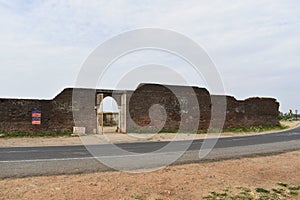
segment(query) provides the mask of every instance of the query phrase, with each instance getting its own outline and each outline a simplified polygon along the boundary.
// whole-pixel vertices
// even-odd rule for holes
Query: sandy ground
[[[227,188],[246,187],[253,188],[258,187],[269,188],[273,188],[277,182],[284,182],[295,185],[300,185],[300,150],[287,153],[265,157],[248,158],[207,163],[192,164],[177,166],[171,166],[157,171],[146,173],[107,172],[88,174],[35,177],[22,178],[0,179],[0,199],[101,199],[110,199],[114,200],[121,199],[138,199],[139,195],[143,199],[155,200],[160,198],[164,200],[170,199],[181,199],[188,200],[201,199],[212,191],[220,191]],[[127,142],[146,141],[173,140],[176,134],[136,135],[134,134],[107,134],[103,135],[84,136],[86,142],[102,143],[113,142]],[[0,139],[0,146],[30,146],[53,145],[73,145],[82,144],[81,137],[67,137],[65,138],[26,138]],[[193,138],[195,135],[191,134],[178,134],[177,140]],[[246,134],[224,133],[221,137],[227,137]],[[293,122],[287,122],[289,126],[294,127],[299,123]],[[205,135],[196,135],[197,139],[205,137]],[[247,133],[248,135],[258,133]],[[300,199],[299,196],[294,199]]]
[[[131,142],[163,141],[184,140],[203,139],[207,137],[207,134],[175,134],[171,133],[149,134],[126,134],[108,133],[101,135],[91,135],[76,137],[69,137],[47,138],[20,138],[0,139],[0,147],[28,146],[48,146],[71,145],[94,144],[114,143]],[[223,137],[242,136],[258,134],[266,134],[275,131],[271,131],[267,132],[263,132],[259,133],[254,132],[244,133],[222,133],[220,136],[212,134],[211,137]],[[284,122],[284,125],[287,125],[292,128],[299,125],[300,121],[294,122]]]
[[[203,199],[210,191],[220,191],[227,188],[233,190],[237,187],[247,187],[252,188],[261,187],[269,189],[276,187],[276,183],[283,182],[296,185],[300,185],[300,151],[295,151],[266,157],[248,158],[207,163],[192,164],[177,166],[172,166],[153,172],[132,174],[123,172],[108,172],[88,174],[52,176],[44,177],[33,177],[17,179],[0,179],[0,199],[78,199],[101,199],[99,200],[135,199],[139,196],[145,200],[166,199],[187,200]],[[293,199],[300,199],[299,195]]]

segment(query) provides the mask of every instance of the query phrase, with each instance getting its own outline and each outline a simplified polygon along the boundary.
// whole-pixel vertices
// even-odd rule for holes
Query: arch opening
[[[98,119],[98,127],[100,131],[98,132],[103,133],[115,133],[119,132],[120,122],[120,110],[119,106],[114,98],[110,96],[104,97],[97,109]]]

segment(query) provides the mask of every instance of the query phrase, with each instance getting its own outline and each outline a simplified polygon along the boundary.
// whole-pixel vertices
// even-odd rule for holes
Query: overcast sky
[[[167,0],[163,1],[147,0],[139,1],[133,0],[81,1],[77,0],[63,1],[0,0],[0,88],[0,98],[52,98],[64,88],[74,86],[76,78],[82,64],[91,52],[99,45],[108,39],[125,31],[145,27],[155,27],[177,31],[191,38],[204,48],[215,64],[222,78],[226,94],[232,95],[239,99],[243,99],[253,96],[275,97],[281,104],[280,110],[286,112],[291,108],[300,110],[300,82],[298,78],[300,73],[300,1],[284,0],[286,1],[266,0],[255,1],[251,0],[237,1],[230,0],[222,1],[185,1]],[[166,56],[162,53],[148,51],[143,53],[151,63],[166,64],[160,58]],[[138,53],[131,58],[124,59],[121,63],[125,63],[134,60],[135,64],[147,64]],[[173,64],[184,74],[185,68],[184,64],[174,58],[167,65]],[[185,77],[201,87],[205,87],[204,83],[193,80],[193,76],[186,73]],[[167,79],[161,83],[177,83]],[[111,87],[108,80],[102,87]]]

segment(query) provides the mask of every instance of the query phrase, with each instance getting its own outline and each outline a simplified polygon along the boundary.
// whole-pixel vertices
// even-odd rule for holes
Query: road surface
[[[85,145],[71,146],[24,147],[10,147],[0,148],[0,178],[13,177],[20,177],[42,175],[50,175],[97,172],[101,171],[116,170],[132,171],[151,170],[169,165],[198,162],[205,162],[213,160],[217,160],[249,156],[264,155],[300,149],[300,127],[283,132],[259,135],[222,138],[217,140],[212,139],[188,141],[164,142],[123,143],[114,145],[106,144],[83,146]],[[206,145],[212,143],[217,141],[213,149]]]

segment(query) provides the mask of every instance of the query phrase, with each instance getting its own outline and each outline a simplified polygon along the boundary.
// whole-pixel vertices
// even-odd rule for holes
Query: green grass
[[[287,183],[279,182],[276,184],[282,187],[288,187],[288,184]]]
[[[69,137],[73,134],[72,133],[71,131],[43,131],[35,132],[17,131],[14,131],[10,132],[0,132],[0,138],[23,138],[28,137],[26,138],[41,137]]]
[[[272,125],[256,126],[247,127],[233,128],[223,129],[222,132],[242,133],[257,132],[273,131],[280,130],[284,130],[290,127],[280,124],[276,126]],[[127,132],[130,133],[148,133],[152,134],[159,133],[185,133],[196,134],[194,133],[201,134],[205,134],[209,131],[205,130],[184,131],[163,129],[163,130],[154,129],[148,128],[150,129],[141,129],[135,128],[137,129],[128,129]],[[221,132],[218,130],[211,130],[208,132]]]
[[[125,198],[122,200],[146,200],[143,198],[144,197],[138,194],[134,194],[130,196],[132,197],[130,198]],[[155,198],[154,200],[163,200],[163,198],[157,197],[159,198]]]
[[[289,199],[293,198],[293,199],[299,195],[300,186],[291,186],[285,183],[280,182],[276,185],[280,187],[278,188],[273,188],[269,190],[264,188],[259,187],[252,190],[250,188],[238,187],[237,186],[238,191],[237,192],[233,192],[229,189],[224,190],[220,192],[213,191],[208,195],[204,197],[204,199],[211,200],[278,200]]]
[[[289,126],[285,126],[285,125],[280,124],[276,126],[272,125],[256,126],[246,127],[236,128],[232,128],[224,129],[220,132],[226,132],[241,133],[258,132],[273,131],[280,130],[284,130],[289,128]],[[176,131],[172,130],[163,130],[158,133],[176,133]],[[199,130],[198,129],[197,134],[205,134],[209,131],[205,130]],[[221,131],[219,130],[210,130],[209,132],[213,133],[214,132],[219,132]],[[184,132],[178,132],[181,133],[188,133],[188,131]],[[194,133],[197,131],[192,131],[190,133]]]
[[[270,192],[270,191],[263,188],[257,188],[254,190],[258,193],[264,193],[269,194]]]
[[[143,196],[142,196],[138,194],[133,194],[132,197],[133,198],[136,200],[144,200]]]
[[[141,134],[145,133],[149,134],[164,133],[186,133],[195,134],[199,132],[195,130],[194,131],[190,131],[186,130],[187,131],[182,131],[171,129],[162,129],[164,130],[155,129],[147,128],[149,129],[144,128],[146,129],[141,129],[135,128],[137,129],[132,128],[131,129],[127,129],[127,132],[130,133],[141,133]]]
[[[281,124],[276,126],[272,125],[256,126],[246,127],[236,128],[232,128],[224,129],[223,132],[228,132],[239,133],[256,132],[274,131],[277,130],[284,130],[290,127]]]
[[[69,137],[72,135],[72,131],[42,131],[36,132],[16,131],[12,131],[10,132],[0,132],[0,138],[8,138],[27,137],[31,138],[34,137]],[[281,124],[277,126],[255,126],[247,128],[238,128],[224,129],[223,132],[243,133],[252,132],[261,132],[279,130],[283,130],[289,128],[288,126],[285,126]],[[178,130],[167,130],[147,129],[148,130],[142,129],[144,130],[138,129],[130,129],[126,131],[129,133],[152,133],[154,134],[158,132],[159,133],[176,133],[203,134],[207,133],[207,130],[189,131],[182,131],[178,132]],[[209,132],[213,132],[213,129],[212,131]]]

